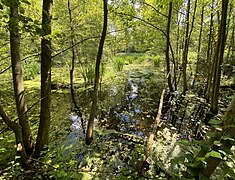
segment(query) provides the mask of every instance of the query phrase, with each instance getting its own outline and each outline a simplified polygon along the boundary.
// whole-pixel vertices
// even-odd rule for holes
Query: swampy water
[[[112,129],[118,132],[126,133],[135,135],[143,138],[147,136],[147,135],[150,130],[151,125],[155,117],[158,105],[159,98],[162,88],[162,84],[161,80],[157,80],[154,71],[143,71],[138,69],[136,70],[127,72],[125,76],[118,81],[112,83],[108,86],[103,88],[100,94],[97,116],[95,120],[96,125],[104,127],[108,129]],[[78,115],[73,113],[69,115],[72,123],[70,127],[71,131],[77,132],[81,135],[83,130],[81,124],[81,119]],[[89,94],[84,94],[79,97],[80,105],[82,109],[87,109],[88,111],[84,113],[89,113],[89,106],[88,102]]]
[[[69,155],[74,154],[77,165],[77,169],[83,171],[94,171],[99,170],[103,171],[97,175],[102,179],[111,179],[127,177],[136,173],[144,153],[145,141],[152,130],[152,125],[157,113],[159,101],[164,84],[164,74],[151,68],[129,70],[114,78],[103,86],[100,93],[94,127],[94,138],[93,142],[89,147],[85,145],[85,129],[81,124],[81,119],[75,111],[68,115],[71,122],[70,128],[70,132],[65,143],[65,147],[72,147],[63,154]],[[195,127],[196,116],[201,117],[189,112],[200,112],[201,104],[190,101],[185,98],[181,101],[180,96],[176,91],[174,98],[166,96],[166,103],[164,103],[163,112],[161,117],[163,132],[160,136],[163,144],[159,145],[162,149],[156,152],[168,156],[172,140],[176,141],[183,138],[190,139],[195,130],[193,127]],[[86,121],[88,118],[90,108],[91,92],[84,92],[77,96],[78,102],[82,112],[86,128]],[[156,171],[157,175],[158,168],[154,164],[154,160],[147,165],[146,169],[152,168],[151,172]],[[190,103],[192,108],[186,112],[185,108]],[[161,161],[164,161],[167,165],[166,157],[162,157]],[[156,155],[157,158],[162,155]],[[107,171],[112,173],[103,173]],[[172,136],[175,132],[177,134]]]

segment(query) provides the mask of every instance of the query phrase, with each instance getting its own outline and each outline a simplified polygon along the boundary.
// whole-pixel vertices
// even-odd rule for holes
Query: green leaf
[[[205,156],[206,158],[210,157],[219,158],[217,159],[222,159],[222,157],[220,153],[215,151],[210,151],[212,152],[208,152]]]
[[[219,141],[214,141],[214,145],[219,146],[221,146],[223,144]]]
[[[223,140],[227,140],[235,142],[235,139],[232,137],[227,136],[223,136],[222,138]]]
[[[196,159],[197,161],[201,161],[201,162],[205,163],[205,157],[197,157]]]
[[[219,152],[225,156],[228,154],[226,152],[222,150],[218,150]]]
[[[60,165],[58,164],[56,164],[52,166],[56,169],[60,167]]]
[[[6,151],[6,149],[4,148],[0,148],[0,153],[5,153]]]
[[[217,125],[222,123],[222,121],[220,120],[213,119],[209,121],[209,124],[213,125]]]

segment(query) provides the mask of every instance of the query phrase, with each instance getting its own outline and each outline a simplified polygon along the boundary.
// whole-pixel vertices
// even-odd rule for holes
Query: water
[[[102,102],[98,102],[102,105],[101,112],[98,108],[97,115],[97,121],[99,125],[104,126],[109,129],[113,129],[118,132],[126,133],[135,135],[141,137],[146,137],[149,131],[154,118],[155,113],[158,101],[158,91],[154,89],[157,86],[155,82],[149,82],[150,86],[147,84],[149,80],[151,80],[153,74],[149,73],[144,74],[140,71],[133,71],[128,73],[124,86],[122,81],[120,83],[107,88],[103,88],[103,92]],[[83,133],[83,129],[81,125],[81,119],[78,115],[74,114],[70,114],[69,117],[71,121],[70,131],[74,133],[70,138],[80,137],[84,137]],[[82,106],[80,103],[81,109],[89,109],[90,103],[85,99],[81,96],[79,102],[83,104]],[[87,103],[87,107],[84,108],[84,103]]]
[[[146,99],[141,98],[152,93],[146,94],[147,88],[145,85],[147,79],[141,72],[132,72],[128,74],[128,75],[124,89],[124,92],[120,92],[117,87],[111,87],[110,90],[112,98],[110,98],[110,104],[108,112],[106,117],[108,120],[107,124],[108,128],[114,129],[121,132],[135,135],[141,137],[146,137],[147,133],[146,128],[147,124],[150,126],[152,125],[148,123],[153,121],[153,116],[151,116],[151,112],[150,110],[154,108],[145,102]],[[122,99],[114,99],[122,93],[123,94]],[[152,100],[149,96],[148,100]]]

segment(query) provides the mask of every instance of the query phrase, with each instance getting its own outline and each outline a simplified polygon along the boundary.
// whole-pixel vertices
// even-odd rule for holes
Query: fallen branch
[[[159,126],[160,128],[161,123],[161,119],[160,119],[162,111],[163,106],[163,102],[166,89],[166,84],[165,82],[165,86],[162,91],[159,104],[158,111],[157,115],[154,122],[152,126],[153,126],[153,129],[148,138],[147,141],[145,149],[145,152],[144,157],[139,170],[137,171],[142,174],[145,165],[148,164],[147,160],[152,150],[152,148],[154,140],[155,137],[158,129]],[[169,73],[168,72],[167,79],[169,75]]]

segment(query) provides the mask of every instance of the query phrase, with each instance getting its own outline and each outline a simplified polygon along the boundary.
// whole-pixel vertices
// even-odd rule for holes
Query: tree
[[[72,53],[72,57],[70,73],[70,90],[72,99],[74,106],[77,111],[79,116],[81,119],[82,126],[84,131],[84,135],[85,134],[84,121],[82,117],[82,114],[75,97],[74,83],[73,82],[74,76],[75,60],[76,55],[75,54],[75,49],[74,44],[75,46],[74,31],[72,15],[71,6],[70,0],[68,0],[68,7],[70,23],[71,35],[71,44],[72,48],[71,49]]]
[[[92,103],[91,107],[90,114],[88,122],[86,138],[86,144],[90,145],[93,139],[93,127],[96,110],[98,95],[99,79],[100,75],[99,70],[100,72],[100,65],[102,56],[103,48],[105,40],[107,29],[108,13],[107,4],[107,0],[103,0],[103,10],[104,14],[102,35],[101,36],[98,52],[96,61],[95,74],[94,90],[93,91]]]
[[[209,68],[211,63],[212,47],[212,42],[211,44],[213,33],[213,22],[214,12],[213,14],[214,6],[214,0],[212,0],[212,3],[211,8],[212,6],[210,21],[210,25],[209,36],[207,48],[206,59],[208,67],[207,79],[206,83],[205,92],[205,97],[207,101],[208,102],[209,102],[210,96],[211,87],[212,77],[212,71],[211,73],[212,68]]]
[[[19,19],[18,15],[19,1],[13,1],[11,2],[10,11],[10,37],[11,57],[12,71],[14,90],[16,105],[19,121],[19,123],[22,129],[23,145],[28,155],[32,152],[32,137],[30,128],[30,124],[28,120],[27,113],[27,107],[26,103],[24,86],[22,70],[21,64],[20,53],[20,45],[19,24],[18,26]]]
[[[20,44],[19,21],[19,12],[18,14],[19,9],[20,1],[11,1],[6,3],[5,5],[10,7],[10,19],[9,23],[10,37],[10,46],[11,62],[12,72],[14,91],[14,95],[16,103],[17,115],[18,115],[19,123],[11,120],[4,111],[2,106],[0,106],[0,115],[6,124],[15,134],[16,141],[17,151],[21,158],[22,163],[25,163],[29,156],[33,150],[33,145],[32,136],[31,132],[30,125],[27,114],[27,106],[26,102],[24,85],[22,69],[20,54]]]
[[[224,0],[223,2],[222,0],[222,16],[220,22],[219,32],[218,35],[217,46],[215,52],[213,63],[214,63],[213,70],[213,79],[212,90],[211,107],[211,111],[213,114],[217,114],[218,112],[218,103],[219,91],[221,75],[221,67],[223,60],[224,51],[226,42],[226,28],[227,14],[228,4],[228,0]]]
[[[51,48],[51,41],[50,37],[51,31],[52,9],[52,0],[43,0],[42,20],[42,24],[43,36],[41,42],[41,103],[40,118],[40,122],[39,126],[38,133],[35,150],[36,155],[38,155],[45,145],[47,145],[49,141],[49,131],[50,121],[51,99]]]
[[[183,93],[185,94],[188,89],[187,80],[187,67],[188,55],[189,39],[189,24],[190,8],[190,0],[187,1],[187,6],[186,23],[186,27],[185,38],[183,54],[182,62],[183,74]]]
[[[170,92],[173,92],[174,91],[171,80],[170,67],[169,51],[170,45],[170,26],[171,22],[172,8],[172,1],[170,1],[169,8],[168,18],[167,29],[167,37],[166,52],[166,60],[167,68],[168,80],[168,84]]]
[[[201,58],[202,60],[201,55],[201,49],[202,33],[203,28],[204,12],[204,4],[202,5],[201,16],[200,29],[199,36],[198,45],[197,54],[197,58],[196,69],[194,79],[192,85],[194,86],[195,83],[199,72],[199,65]]]

